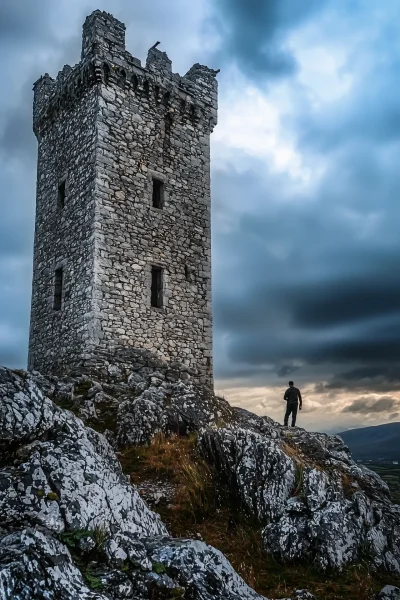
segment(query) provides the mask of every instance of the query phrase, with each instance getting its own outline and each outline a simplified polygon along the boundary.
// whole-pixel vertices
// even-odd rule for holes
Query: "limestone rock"
[[[41,392],[30,375],[14,372],[0,368],[0,446],[4,460],[0,470],[0,600],[148,600],[154,597],[168,597],[167,592],[178,598],[188,589],[193,600],[262,600],[262,596],[251,590],[235,572],[225,557],[217,550],[197,541],[171,539],[158,515],[150,510],[124,476],[112,449],[103,436],[87,427],[72,413],[56,406]],[[76,534],[80,542],[72,548],[81,556],[79,564],[66,545]],[[97,527],[97,538],[92,531]],[[189,401],[185,410],[191,410]]]
[[[0,600],[107,600],[107,597],[90,590],[84,582],[81,573],[74,565],[70,554],[67,548],[57,540],[49,535],[33,529],[23,529],[0,538]]]
[[[195,590],[195,599],[211,598],[223,600],[259,600],[263,598],[253,590],[238,576],[222,553],[200,541],[184,540],[158,538],[147,542],[147,548],[152,561],[156,563],[161,563],[167,568],[179,573],[184,587]]]
[[[146,443],[158,431],[165,433],[198,431],[198,447],[209,463],[215,466],[246,512],[256,517],[263,526],[263,540],[266,551],[284,560],[306,559],[323,568],[338,568],[367,555],[372,565],[399,573],[400,507],[392,504],[387,486],[376,474],[354,463],[348,449],[339,437],[284,428],[267,417],[259,417],[241,409],[235,409],[190,383],[169,381],[159,373],[148,373],[118,381],[94,381],[87,377],[64,380],[0,369],[0,446],[2,461],[0,468],[0,600],[129,599],[143,600],[153,597],[180,597],[187,592],[193,600],[263,600],[261,596],[247,586],[220,552],[199,541],[170,538],[158,515],[150,510],[123,473],[112,448],[104,436],[88,427],[72,412],[59,408],[42,392],[43,388],[55,399],[73,403],[76,410],[78,402],[117,407],[117,433],[125,443]],[[167,502],[173,491],[168,487],[158,490],[143,484],[143,494],[153,501],[158,493],[162,502]],[[66,547],[68,535],[80,534],[77,550],[80,560]],[[398,590],[387,585],[376,600],[396,599]],[[294,599],[313,600],[313,596],[306,590],[297,590]]]
[[[400,588],[388,585],[387,585],[375,596],[376,600],[400,600]]]
[[[157,380],[157,385],[154,384],[155,377],[150,377],[150,386],[143,390],[143,382],[136,398],[129,398],[120,404],[117,417],[118,425],[117,441],[120,445],[133,444],[139,444],[149,442],[155,433],[169,434],[174,433],[185,435],[204,427],[212,425],[219,421],[228,422],[232,419],[232,409],[225,400],[217,399],[205,388],[198,387],[179,381],[173,384]]]
[[[32,524],[39,524],[55,532],[62,532],[67,527],[75,529],[87,529],[105,521],[110,530],[148,535],[166,534],[166,529],[158,517],[150,511],[123,474],[112,449],[103,436],[88,428],[72,413],[60,409],[44,396],[29,376],[24,379],[4,369],[0,369],[0,447],[6,448],[11,443],[25,444],[16,452],[21,456],[17,463],[0,469],[0,520],[4,526],[27,521]],[[28,443],[35,438],[35,443]]]
[[[309,433],[297,428],[290,433],[285,428],[259,417],[250,417],[239,410],[238,418],[241,428],[234,424],[222,429],[204,429],[199,438],[199,448],[207,460],[218,468],[244,508],[265,525],[263,532],[264,547],[270,553],[284,560],[307,559],[322,568],[341,568],[367,554],[374,566],[400,573],[400,506],[392,504],[387,486],[381,479],[367,469],[360,467],[352,461],[349,451],[340,438],[323,434]]]

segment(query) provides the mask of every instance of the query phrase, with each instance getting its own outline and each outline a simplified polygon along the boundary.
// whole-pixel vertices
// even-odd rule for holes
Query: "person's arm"
[[[298,390],[299,406],[300,411],[302,408],[302,398],[300,390]]]
[[[287,400],[287,392],[285,392],[283,399],[286,400]]]

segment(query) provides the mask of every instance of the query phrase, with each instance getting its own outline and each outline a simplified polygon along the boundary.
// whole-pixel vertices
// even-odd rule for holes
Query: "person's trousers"
[[[287,407],[284,419],[284,425],[288,427],[288,421],[291,414],[292,417],[291,427],[295,427],[298,408],[298,402],[287,402]]]

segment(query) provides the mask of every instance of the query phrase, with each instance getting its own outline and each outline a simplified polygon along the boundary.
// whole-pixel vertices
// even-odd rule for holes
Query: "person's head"
[[[293,386],[294,384],[294,382],[293,381],[289,381],[289,386]]]

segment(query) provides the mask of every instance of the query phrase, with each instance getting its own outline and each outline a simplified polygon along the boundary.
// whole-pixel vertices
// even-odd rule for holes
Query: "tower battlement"
[[[170,104],[178,103],[180,108],[178,113],[181,118],[208,119],[212,130],[217,122],[217,97],[218,93],[216,76],[218,72],[202,65],[195,64],[184,77],[172,72],[172,62],[165,53],[154,47],[149,49],[146,62],[146,67],[142,67],[140,60],[132,56],[125,48],[125,25],[108,13],[96,10],[86,20],[83,27],[81,62],[72,67],[66,64],[55,80],[47,74],[39,79],[34,85],[34,133],[39,136],[41,131],[54,121],[61,110],[66,109],[81,98],[87,89],[101,83],[108,85],[117,85],[141,96],[147,96],[147,100],[159,104],[161,99]]]
[[[66,65],[53,80],[47,73],[34,84],[33,127],[39,143],[35,243],[29,360],[29,368],[49,373],[66,372],[84,362],[104,361],[104,356],[131,349],[146,352],[168,363],[180,362],[201,382],[212,385],[211,249],[210,198],[210,134],[217,121],[217,72],[197,63],[183,76],[173,73],[171,60],[156,44],[149,50],[145,66],[125,49],[125,25],[108,13],[95,10],[83,24],[81,61],[73,67]]]

